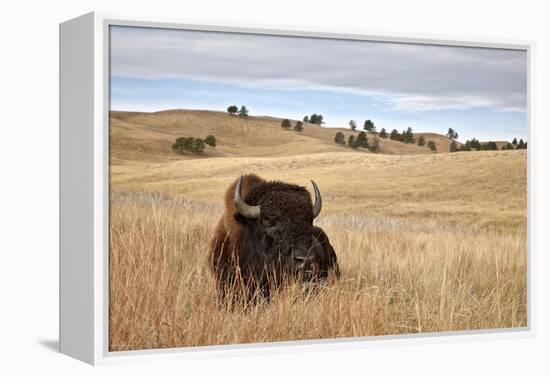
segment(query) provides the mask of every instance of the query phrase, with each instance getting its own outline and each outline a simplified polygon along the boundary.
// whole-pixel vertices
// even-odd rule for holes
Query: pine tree
[[[232,115],[235,115],[238,111],[238,107],[236,105],[232,105],[227,108],[227,112]]]
[[[364,124],[363,129],[368,132],[375,132],[376,130],[374,123],[369,119],[364,122]]]
[[[390,138],[391,140],[395,140],[399,141],[400,140],[400,136],[399,132],[395,129],[393,129],[390,134]]]
[[[172,145],[172,149],[178,152],[183,154],[185,152],[202,153],[205,147],[205,141],[199,138],[187,137],[180,137],[176,139],[176,142]]]
[[[212,147],[216,147],[216,140],[215,136],[211,135],[208,135],[204,140],[205,144],[210,145]]]
[[[192,149],[194,153],[202,153],[205,147],[205,143],[202,139],[198,138],[194,138],[192,142]]]
[[[248,112],[249,112],[247,108],[245,107],[247,106],[242,105],[239,111],[239,116],[243,116],[244,117],[248,116]]]
[[[481,150],[481,144],[478,139],[472,138],[471,143],[471,147],[474,149],[479,150],[477,151]]]
[[[423,135],[421,135],[418,139],[417,145],[420,146],[424,146],[426,144],[425,139]]]
[[[497,142],[491,141],[488,142],[481,145],[481,150],[498,150],[498,147],[496,143]]]
[[[385,129],[386,128],[382,128],[380,131],[379,136],[381,138],[387,138],[387,133]]]
[[[411,127],[408,127],[408,129],[402,133],[401,140],[402,141],[406,144],[414,143],[414,135]]]
[[[471,142],[470,140],[466,140],[466,142],[460,146],[460,151],[471,151]]]
[[[514,138],[512,142],[513,145],[515,146],[519,145],[518,144],[517,138]]]
[[[430,150],[434,152],[437,151],[437,147],[435,143],[436,142],[434,142],[430,140],[430,141],[427,142],[427,145]]]
[[[363,148],[367,148],[369,147],[367,133],[363,131],[361,131],[357,136],[355,139],[355,143],[357,148],[361,147]]]
[[[451,128],[449,128],[447,134],[445,135],[451,139],[457,139],[458,137],[458,133],[454,130]]]
[[[284,119],[281,124],[281,127],[285,129],[289,129],[291,127],[291,123],[289,119]]]
[[[354,135],[350,135],[348,139],[348,146],[349,146],[355,149],[355,148],[359,147],[358,146],[355,140],[355,136]]]
[[[320,114],[313,113],[309,118],[309,123],[316,124],[320,126],[324,123],[323,118],[324,117]]]
[[[184,153],[186,149],[185,150],[185,145],[187,140],[188,139],[184,137],[180,137],[176,139],[174,144],[172,145],[172,149],[177,152],[180,153]]]
[[[337,144],[341,144],[345,145],[346,143],[345,139],[345,135],[341,132],[337,132],[335,135],[334,140]]]
[[[303,125],[304,124],[300,121],[297,121],[297,122],[294,127],[294,130],[298,132],[302,132],[304,128]]]

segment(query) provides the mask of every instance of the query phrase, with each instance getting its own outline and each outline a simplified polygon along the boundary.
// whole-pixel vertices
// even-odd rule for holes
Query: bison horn
[[[255,219],[259,218],[260,214],[260,205],[253,206],[249,205],[242,200],[240,195],[243,178],[242,175],[239,179],[235,190],[234,199],[235,204],[240,214],[246,218]]]
[[[322,206],[322,201],[321,194],[318,187],[315,182],[312,179],[311,182],[313,186],[315,194],[315,201],[313,207],[313,218],[315,218],[320,214]]]

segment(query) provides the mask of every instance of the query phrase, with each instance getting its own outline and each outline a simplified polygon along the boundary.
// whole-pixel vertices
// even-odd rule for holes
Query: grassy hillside
[[[369,153],[362,149],[356,150],[334,143],[334,134],[339,131],[344,132],[346,141],[350,134],[358,135],[359,131],[353,132],[348,129],[327,128],[305,123],[303,132],[299,133],[292,130],[285,130],[280,127],[282,119],[271,117],[240,117],[221,112],[193,110],[169,110],[154,113],[112,112],[110,117],[111,139],[111,157],[116,160],[154,159],[158,161],[166,159],[187,159],[230,156],[273,157],[332,152],[345,153],[351,151],[355,153]],[[214,135],[218,141],[216,149],[208,147],[202,157],[191,155],[184,156],[175,154],[170,148],[176,137],[183,136],[204,137],[209,134]],[[380,139],[380,154],[434,154],[428,148],[410,144],[406,144],[388,139]],[[426,141],[433,140],[436,144],[439,152],[448,152],[450,141],[447,137],[433,133],[419,133],[414,136],[424,135]],[[377,133],[368,134],[371,140],[378,138]]]

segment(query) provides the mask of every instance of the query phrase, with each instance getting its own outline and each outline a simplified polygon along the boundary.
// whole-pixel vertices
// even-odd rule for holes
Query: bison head
[[[297,276],[301,276],[304,280],[311,280],[326,277],[331,263],[327,250],[330,245],[325,245],[324,237],[320,236],[321,229],[314,226],[313,221],[320,213],[322,205],[322,200],[320,192],[315,182],[311,181],[315,194],[315,200],[312,204],[310,195],[304,187],[278,182],[265,182],[250,189],[245,198],[241,197],[241,189],[243,177],[237,183],[234,195],[234,202],[238,212],[235,216],[235,220],[241,224],[240,255],[240,263],[248,269],[262,275],[274,273],[277,278],[286,273]]]

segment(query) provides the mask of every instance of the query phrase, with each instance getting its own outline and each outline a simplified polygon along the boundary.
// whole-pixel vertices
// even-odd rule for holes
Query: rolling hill
[[[342,128],[326,128],[304,122],[304,131],[300,133],[290,130],[285,130],[280,127],[282,118],[249,116],[245,118],[222,112],[198,110],[168,110],[153,113],[126,112],[112,111],[110,117],[110,134],[111,162],[122,160],[141,160],[158,161],[166,159],[190,159],[212,157],[278,157],[317,153],[340,152],[370,153],[364,149],[354,150],[346,146],[337,145],[334,141],[334,134],[339,131],[344,133],[346,141],[350,134],[356,135],[360,132]],[[175,139],[181,136],[204,137],[209,134],[215,135],[218,144],[215,149],[207,147],[203,155],[178,155],[171,150],[171,146]],[[433,154],[428,148],[377,137],[377,133],[369,133],[369,140],[379,139],[380,154],[402,155]],[[431,140],[435,142],[439,153],[448,152],[451,141],[446,136],[434,133],[416,133],[415,137],[424,136],[427,141]]]

